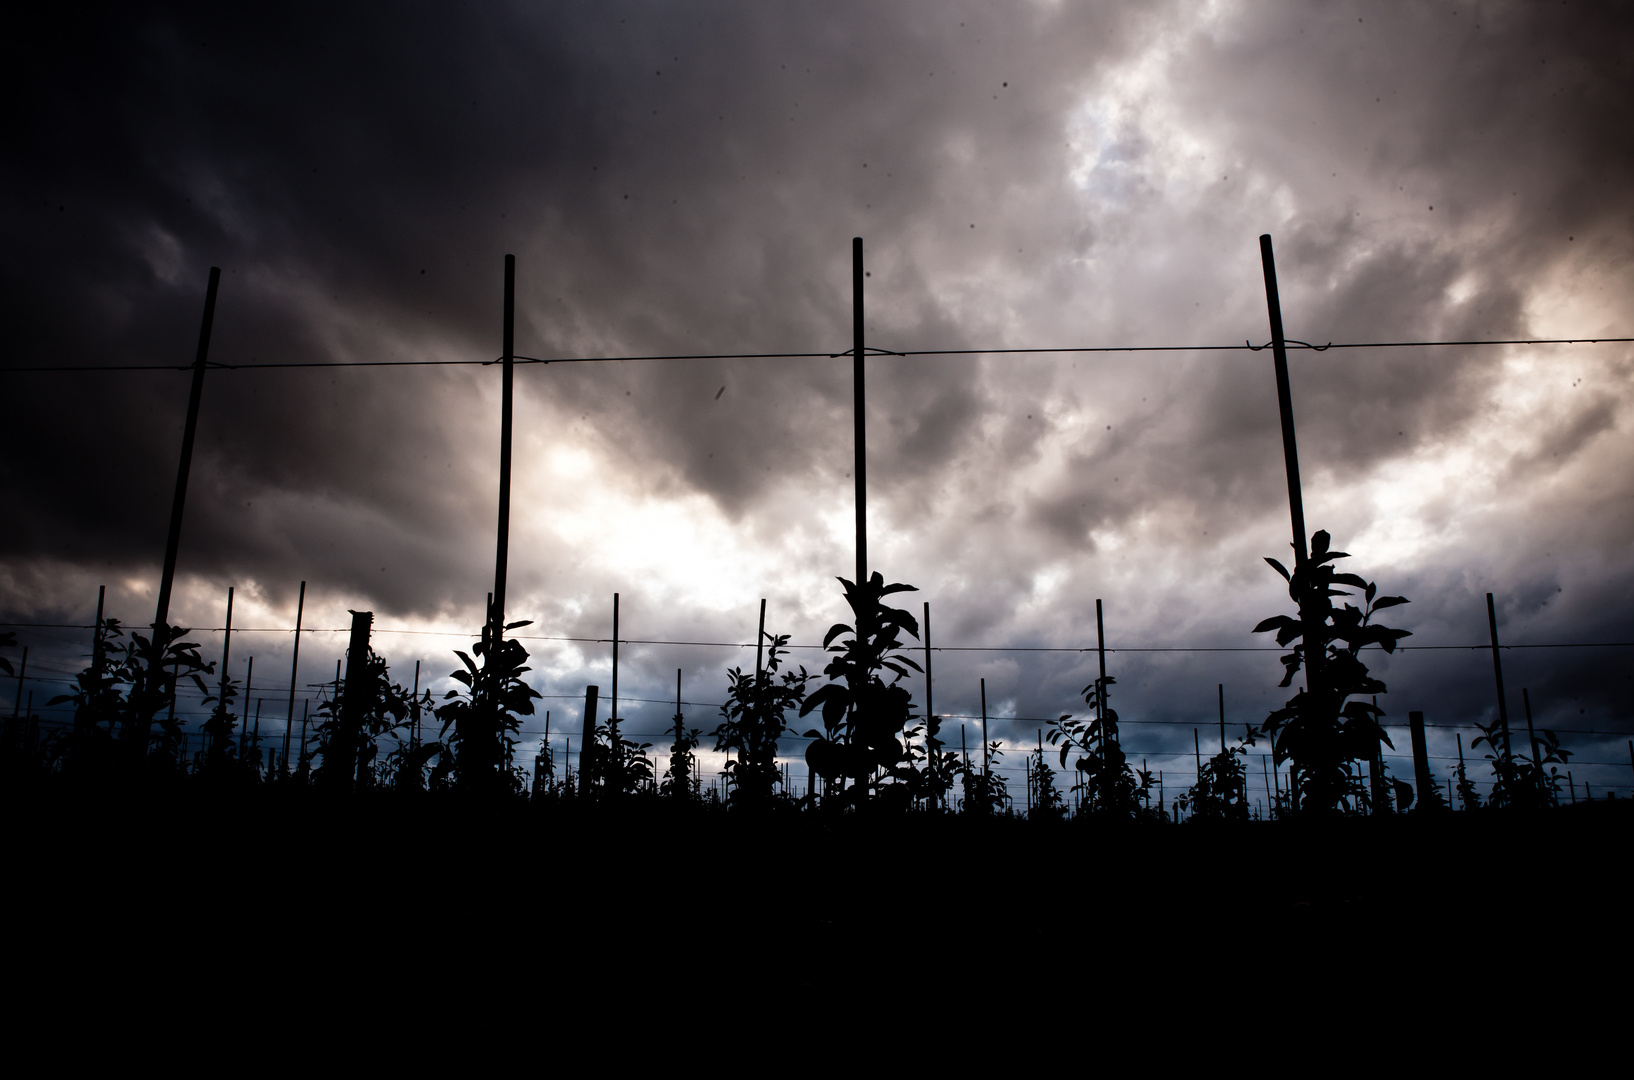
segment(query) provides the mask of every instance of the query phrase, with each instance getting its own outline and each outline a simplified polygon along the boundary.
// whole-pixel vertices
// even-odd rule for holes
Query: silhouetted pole
[[[1459,769],[1458,769],[1460,781],[1467,782],[1467,776],[1465,770],[1461,734],[1455,731],[1455,742],[1458,752]],[[1466,803],[1464,808],[1469,809]],[[1449,807],[1452,805],[1449,799]],[[1460,795],[1462,798],[1462,791]]]
[[[309,700],[303,700],[303,713],[300,743],[297,755],[297,771],[301,770],[307,759],[307,750],[306,746],[307,740],[309,705]]]
[[[1495,613],[1493,594],[1489,592],[1486,596],[1491,650],[1493,660],[1497,695],[1498,713],[1503,742],[1504,755],[1508,757],[1511,751],[1506,699],[1501,663],[1500,646]]]
[[[1369,761],[1370,799],[1375,812],[1388,812],[1388,793],[1385,789],[1385,783],[1382,756],[1382,740],[1376,736],[1372,742],[1372,755]],[[1377,708],[1377,696],[1372,695],[1372,704]]]
[[[853,377],[854,385],[854,469],[855,489],[856,581],[859,588],[868,581],[866,514],[866,434],[864,288],[863,239],[855,236],[853,243],[854,353]],[[858,627],[858,637],[863,637],[863,630]]]
[[[1538,786],[1541,794],[1546,790],[1541,764],[1541,757],[1533,723],[1532,714],[1530,707],[1528,689],[1523,687],[1522,693],[1524,714],[1526,720],[1533,762],[1536,772]]]
[[[1219,719],[1220,735],[1222,747],[1222,754],[1225,754],[1226,742],[1225,723],[1223,699],[1223,684],[1218,684],[1219,712]]]
[[[617,723],[618,719],[617,703],[618,699],[619,635],[619,594],[615,592],[613,607],[612,666],[612,673],[610,707],[610,723]]]
[[[508,537],[511,497],[511,478],[513,415],[514,288],[515,278],[515,257],[507,253],[504,262],[504,281],[502,335],[502,402],[500,468],[496,562],[493,596],[489,618],[493,625],[493,641],[496,645],[503,634],[508,562]]]
[[[932,669],[931,658],[930,614],[928,600],[923,605],[923,614],[922,623],[926,701],[926,717],[927,765],[934,780],[939,774],[939,766],[936,743],[941,741],[934,738],[932,731],[934,724]]]
[[[420,679],[421,661],[417,660],[415,665],[414,684],[411,699],[411,719],[410,746],[411,752],[419,747],[420,739],[421,709],[418,689]],[[548,734],[548,718],[549,714],[547,709],[547,736]]]
[[[219,703],[225,715],[230,717],[228,710],[228,693],[229,685],[228,668],[230,657],[230,648],[234,592],[234,587],[230,586],[228,592],[226,615],[224,629],[224,638],[219,699]],[[206,746],[207,753],[211,747]]]
[[[1307,534],[1303,506],[1295,430],[1281,306],[1271,236],[1263,233],[1260,242],[1274,362],[1295,555],[1295,571],[1303,570],[1308,560]],[[1321,684],[1317,677],[1323,658],[1319,649],[1306,649],[1306,679],[1308,692]],[[1300,598],[1301,622],[1305,621],[1306,603]]]
[[[1106,698],[1107,698],[1104,632],[1103,609],[1102,600],[1098,598],[1096,602],[1097,643],[1099,677],[1098,710],[1098,719],[1103,723],[1103,742],[1105,738],[1105,724],[1107,709]]]
[[[249,712],[249,706],[253,682],[253,655],[248,660],[247,676],[244,686],[242,709],[244,722],[241,727],[239,743],[240,755],[242,756],[247,745]]]
[[[14,704],[13,721],[17,720],[21,711],[23,700],[24,683],[29,650],[28,646],[24,646],[17,674],[18,683]]]
[[[289,734],[293,724],[293,713],[297,689],[299,645],[304,613],[304,594],[306,582],[303,580],[299,585],[297,617],[294,631],[290,686],[289,690],[284,743],[284,756],[287,767]]]
[[[100,695],[104,657],[102,633],[106,586],[99,586],[93,641],[91,698],[88,703],[91,707],[77,714],[75,720],[76,742],[82,747],[95,721],[97,707],[96,703]],[[110,733],[114,718],[109,716]]]
[[[1107,703],[1108,691],[1106,680],[1103,609],[1102,600],[1097,597],[1096,607],[1097,649],[1099,678],[1097,699],[1098,718],[1100,725],[1103,760],[1101,801],[1103,806],[1111,805],[1109,797],[1113,783],[1111,769],[1106,767],[1107,747],[1110,740],[1107,725],[1108,707]]]
[[[931,653],[930,618],[929,601],[923,603],[922,627],[924,638],[923,642],[925,686],[926,694],[926,712],[927,718],[934,717],[933,704],[932,661]]]
[[[1268,767],[1267,756],[1262,754],[1262,775],[1267,795],[1268,808],[1274,808],[1273,791]]]
[[[330,785],[337,790],[349,790],[353,785],[357,764],[361,728],[369,703],[368,655],[372,625],[372,612],[353,611],[350,638],[346,659],[346,676],[339,721],[328,752],[333,760],[325,762]]]
[[[593,766],[594,752],[594,744],[598,703],[599,685],[587,685],[584,712],[579,774],[580,778],[579,790],[582,795],[592,779],[591,772],[586,769],[587,759]]]
[[[1410,711],[1408,715],[1418,797],[1418,808],[1421,812],[1427,811],[1434,806],[1433,791],[1435,787],[1431,774],[1427,748],[1423,715],[1422,711]]]
[[[760,602],[759,620],[756,644],[755,685],[758,693],[762,668],[762,645],[765,634],[764,625],[765,627],[766,599],[762,598]]]
[[[192,378],[175,489],[154,622],[156,658],[164,655],[158,639],[162,629],[167,624],[189,475],[220,276],[219,267],[211,267]]]
[[[1200,794],[1202,781],[1202,771],[1200,751],[1200,743],[1199,730],[1194,726],[1194,752],[1196,761],[1197,783]]]
[[[987,708],[985,696],[985,678],[980,681],[983,770],[984,777],[989,774],[988,748]]]

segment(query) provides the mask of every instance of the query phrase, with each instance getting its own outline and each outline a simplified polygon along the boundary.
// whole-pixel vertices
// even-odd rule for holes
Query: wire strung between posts
[[[1107,647],[1107,653],[1225,653],[1288,652],[1285,646],[1267,645],[1263,646],[1185,646]],[[1082,653],[1097,652],[1097,646],[1072,647],[1028,646],[931,646],[931,652],[1005,652]],[[756,647],[754,642],[633,639],[620,636],[619,643],[664,646],[687,646],[750,649]],[[1501,650],[1572,648],[1634,648],[1634,641],[1603,642],[1520,643],[1500,645]],[[1420,651],[1490,651],[1491,643],[1467,644],[1396,645],[1395,652]],[[465,638],[477,636],[466,630],[431,630],[397,629],[375,626],[372,633]],[[512,639],[590,644],[612,644],[612,638],[543,635],[509,634]],[[16,628],[94,630],[93,624],[60,624],[21,622],[0,622],[0,627]],[[234,633],[294,633],[294,627],[238,627]],[[350,627],[330,628],[303,627],[301,633],[350,633]],[[222,633],[225,627],[197,627],[186,630],[189,634]],[[785,649],[825,650],[822,644],[788,644]],[[122,625],[140,632],[143,627],[128,623]],[[1363,648],[1377,649],[1381,646],[1371,645]]]
[[[1243,344],[1208,345],[1084,346],[902,350],[866,348],[868,355],[907,357],[936,356],[1027,355],[1118,353],[1259,352],[1270,345],[1255,346],[1245,340]],[[1634,337],[1544,339],[1481,339],[1426,341],[1334,342],[1318,345],[1292,340],[1284,341],[1289,349],[1323,352],[1335,349],[1369,349],[1634,343]],[[514,363],[537,365],[704,360],[833,359],[851,354],[851,350],[836,352],[789,352],[661,354],[609,356],[605,357],[571,356],[548,358],[513,356]],[[281,361],[239,364],[210,361],[208,369],[231,371],[322,368],[485,366],[500,363],[502,358],[486,359]],[[80,365],[0,365],[0,372],[99,372],[192,371],[194,364]]]

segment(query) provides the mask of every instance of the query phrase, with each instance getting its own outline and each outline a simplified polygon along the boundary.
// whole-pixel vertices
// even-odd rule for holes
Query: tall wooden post
[[[760,602],[758,630],[756,642],[755,685],[758,693],[762,668],[762,646],[765,635],[766,598],[762,598]]]
[[[855,236],[852,243],[853,269],[853,332],[854,429],[855,530],[856,582],[860,589],[868,580],[867,534],[866,529],[866,425],[864,283],[863,239]],[[862,636],[864,628],[858,627],[858,637]]]
[[[1503,742],[1503,752],[1507,758],[1511,753],[1510,735],[1501,661],[1500,646],[1496,620],[1493,594],[1489,592],[1486,596],[1487,611],[1489,619],[1489,629],[1491,653],[1493,661],[1498,705],[1498,714]]]
[[[1461,733],[1455,731],[1455,744],[1458,750],[1458,773],[1461,782],[1467,782],[1467,776],[1465,770]],[[1463,809],[1470,809],[1470,807],[1466,804]],[[1449,809],[1452,803],[1449,799]]]
[[[586,794],[589,786],[593,782],[595,745],[596,717],[598,706],[599,686],[593,684],[587,685],[583,717],[583,724],[579,776],[579,794]]]
[[[939,776],[939,749],[941,742],[936,736],[939,730],[933,707],[932,654],[929,601],[923,603],[922,624],[926,702],[925,715],[927,764],[934,783]]]
[[[154,628],[157,635],[167,623],[179,545],[180,533],[210,340],[220,278],[220,268],[211,267],[192,377],[183,437],[156,610]],[[162,650],[155,638],[155,648]]]
[[[92,678],[88,708],[76,712],[74,727],[76,742],[82,750],[96,722],[101,689],[104,658],[104,646],[102,633],[105,604],[105,584],[99,588],[94,630],[91,670]],[[114,718],[111,714],[108,718],[111,732]]]
[[[411,714],[410,747],[411,751],[418,749],[420,742],[421,708],[419,696],[419,688],[421,661],[416,659],[413,689],[411,700]]]
[[[293,650],[284,742],[284,758],[287,767],[289,737],[293,724],[293,713],[297,688],[299,645],[304,613],[304,595],[306,583],[303,579],[300,584],[298,596],[298,604],[293,643]]]
[[[1102,600],[1097,597],[1096,604],[1097,645],[1099,679],[1100,683],[1098,696],[1097,717],[1104,725],[1107,710],[1106,705],[1107,691],[1105,683],[1106,677],[1103,607]]]
[[[247,745],[246,740],[249,733],[249,709],[253,684],[253,655],[248,660],[247,674],[244,686],[241,709],[242,717],[242,722],[239,735],[239,744],[240,756],[243,757]]]
[[[1196,761],[1197,781],[1199,792],[1201,794],[1202,778],[1202,770],[1200,750],[1200,741],[1199,730],[1194,727],[1194,753]]]
[[[158,710],[161,702],[156,699],[166,685],[162,667],[167,641],[168,611],[172,595],[184,507],[220,277],[220,267],[211,267],[191,383],[158,595],[147,675],[135,695],[146,699],[132,704],[133,723],[127,724],[121,733],[121,741],[135,757],[145,757],[150,727],[147,717]]]
[[[1222,746],[1221,753],[1224,754],[1226,749],[1226,740],[1225,723],[1223,699],[1223,684],[1218,684],[1220,737]]]
[[[1418,808],[1421,812],[1429,810],[1435,806],[1435,785],[1432,778],[1427,750],[1423,712],[1411,710],[1408,714],[1418,800]]]
[[[1532,761],[1535,768],[1540,794],[1545,794],[1546,788],[1541,763],[1541,757],[1533,723],[1532,714],[1530,707],[1528,688],[1523,687],[1522,691],[1524,715],[1526,720],[1532,757]]]
[[[511,497],[511,475],[513,428],[513,382],[515,257],[505,255],[502,330],[502,404],[497,546],[493,597],[490,603],[489,619],[493,626],[491,639],[496,646],[503,634],[508,562],[508,537]]]
[[[928,601],[923,603],[923,616],[922,621],[927,723],[935,715],[933,709],[932,654],[930,623],[930,613]]]
[[[988,744],[987,705],[985,695],[985,681],[983,677],[980,681],[980,691],[983,771],[984,777],[989,773]]]
[[[1287,357],[1280,298],[1271,238],[1268,233],[1260,236],[1262,266],[1267,300],[1291,520],[1296,573],[1305,569],[1309,557]],[[1307,690],[1312,691],[1320,685],[1319,673],[1324,658],[1320,649],[1306,648],[1305,653]],[[1302,622],[1307,622],[1308,605],[1302,591],[1299,601]]]
[[[350,638],[346,659],[346,674],[338,724],[326,754],[331,759],[326,761],[324,771],[333,790],[351,790],[355,779],[361,730],[369,704],[368,657],[373,613],[353,611]]]
[[[24,645],[17,673],[18,680],[16,694],[14,701],[13,720],[18,720],[22,708],[24,685],[29,647]]]
[[[619,624],[619,594],[615,592],[613,607],[612,662],[612,675],[609,719],[611,724],[616,724],[619,718],[618,713],[619,639],[620,635]]]
[[[228,709],[228,696],[229,682],[228,669],[230,658],[231,631],[234,596],[234,587],[229,586],[226,611],[221,675],[218,701],[225,714]],[[210,749],[207,744],[207,755]]]

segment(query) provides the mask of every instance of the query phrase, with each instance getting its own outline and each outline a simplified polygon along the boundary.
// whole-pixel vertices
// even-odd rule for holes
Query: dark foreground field
[[[650,802],[618,807],[479,805],[441,797],[362,796],[335,802],[302,790],[87,792],[51,786],[8,792],[4,924],[10,928],[13,982],[79,1000],[137,994],[158,1023],[178,1001],[252,992],[256,1013],[332,994],[363,999],[387,986],[405,1001],[487,995],[498,1009],[597,995],[639,997],[685,990],[692,1004],[735,1000],[971,1000],[999,1013],[1063,1003],[1216,1003],[1221,1010],[1308,1007],[1339,994],[1425,1002],[1498,993],[1519,1002],[1572,993],[1625,1001],[1630,979],[1628,861],[1634,803],[1594,803],[1531,817],[1477,814],[1221,826],[1123,826],[946,816],[864,818],[791,813],[761,819]]]

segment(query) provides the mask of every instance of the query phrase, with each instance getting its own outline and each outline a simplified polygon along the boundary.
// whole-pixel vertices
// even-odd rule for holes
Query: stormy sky
[[[869,343],[892,350],[1264,343],[1268,335],[1257,236],[1274,235],[1288,336],[1321,343],[1634,336],[1634,14],[1627,5],[1425,4],[822,3],[258,5],[137,4],[21,14],[4,46],[11,120],[1,165],[6,368],[189,363],[210,265],[223,271],[210,358],[231,366],[207,377],[171,614],[218,657],[226,587],[237,587],[233,669],[285,686],[299,581],[308,581],[301,695],[332,674],[349,608],[376,612],[378,648],[406,684],[416,662],[439,693],[493,583],[499,372],[483,365],[244,370],[264,362],[493,359],[500,351],[502,256],[517,256],[517,352],[535,357],[843,351],[851,345],[850,238],[866,240]],[[996,738],[1032,744],[1042,717],[1078,711],[1094,665],[1093,646],[1100,597],[1127,751],[1190,784],[1193,725],[1217,748],[1216,683],[1235,734],[1284,699],[1276,653],[1195,651],[1271,645],[1248,631],[1290,603],[1262,556],[1288,556],[1287,500],[1269,352],[885,356],[868,362],[870,563],[931,605],[935,645],[1001,649],[935,653],[935,711],[970,717],[985,683]],[[561,639],[611,637],[612,593],[621,594],[621,637],[646,641],[751,642],[760,597],[771,629],[809,646],[846,613],[835,577],[852,571],[851,362],[824,358],[526,365],[518,370],[509,615],[522,619],[554,735],[577,735],[584,684],[610,685],[610,647]],[[1413,601],[1390,618],[1422,646],[1483,644],[1488,590],[1507,644],[1634,642],[1634,474],[1626,429],[1634,345],[1614,344],[1293,351],[1291,365],[1308,520],[1353,554],[1346,567]],[[151,621],[187,394],[185,372],[4,372],[0,621],[20,624],[38,704],[83,662],[98,585],[126,624]],[[1628,787],[1634,687],[1628,647],[1510,649],[1504,670],[1516,723],[1526,686],[1539,724],[1562,731],[1578,782]],[[1375,659],[1391,726],[1424,709],[1439,773],[1496,708],[1488,653],[1427,648]],[[689,721],[708,732],[740,648],[631,643],[621,649],[620,710],[634,732],[659,732],[681,667]],[[286,701],[269,690],[262,729],[281,729]]]

